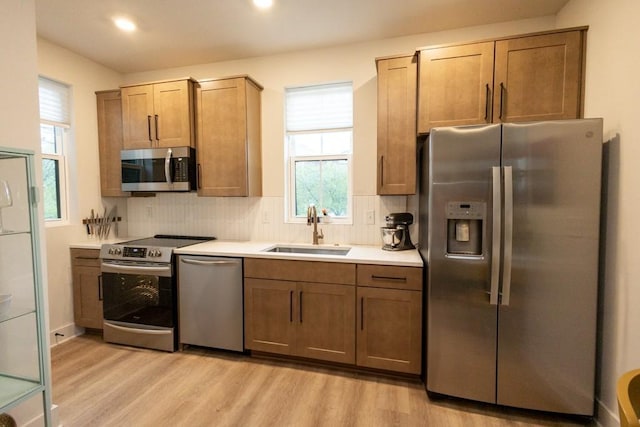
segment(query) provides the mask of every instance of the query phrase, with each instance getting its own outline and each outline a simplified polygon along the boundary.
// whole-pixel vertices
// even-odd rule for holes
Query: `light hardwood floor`
[[[54,347],[52,353],[53,402],[59,406],[60,420],[64,427],[89,426],[296,426],[427,426],[438,427],[475,426],[484,427],[529,426],[570,426],[589,425],[576,420],[505,409],[451,399],[429,400],[420,381],[401,379],[281,361],[274,361],[192,347],[182,352],[171,353],[107,344],[98,335],[83,335]]]

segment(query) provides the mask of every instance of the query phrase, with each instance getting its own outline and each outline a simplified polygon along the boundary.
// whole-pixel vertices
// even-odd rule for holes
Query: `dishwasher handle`
[[[236,266],[241,262],[238,260],[201,260],[186,258],[180,258],[181,263],[196,265],[214,265],[216,266],[227,265]]]

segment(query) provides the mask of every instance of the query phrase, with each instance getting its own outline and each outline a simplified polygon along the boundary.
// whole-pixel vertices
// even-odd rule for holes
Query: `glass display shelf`
[[[9,376],[0,374],[0,412],[2,412],[10,407],[15,403],[19,402],[43,391],[44,387],[40,382],[28,379]]]
[[[36,312],[35,308],[21,307],[10,307],[6,313],[0,313],[0,323],[6,322],[15,319],[31,314]]]
[[[35,153],[30,150],[0,147],[0,294],[12,296],[11,302],[2,304],[3,311],[0,315],[0,413],[10,410],[40,394],[42,405],[41,414],[33,414],[36,425],[52,426],[51,414],[50,363],[46,335],[46,305],[42,274],[42,263],[40,258],[39,219],[37,195],[38,182],[35,175]]]
[[[28,230],[5,230],[1,232],[0,231],[0,236],[18,235],[23,234],[30,234],[30,231]]]

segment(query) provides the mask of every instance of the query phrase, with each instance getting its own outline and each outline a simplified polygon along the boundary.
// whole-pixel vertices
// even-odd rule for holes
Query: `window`
[[[66,198],[66,166],[65,151],[68,140],[68,133],[70,129],[70,90],[68,86],[45,78],[39,77],[40,126],[42,158],[44,215],[46,221],[58,221],[65,220],[67,215]]]
[[[332,217],[331,222],[351,223],[351,161],[353,133],[353,99],[352,84],[349,82],[290,88],[286,89],[286,120],[287,188],[288,221],[293,222],[306,221],[307,209],[310,204],[315,205],[319,214],[324,213]]]

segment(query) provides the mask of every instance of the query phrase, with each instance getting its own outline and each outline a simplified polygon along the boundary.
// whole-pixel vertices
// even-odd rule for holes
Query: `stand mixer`
[[[403,213],[390,213],[385,218],[386,222],[386,226],[381,228],[383,243],[382,250],[398,251],[403,250],[414,249],[415,247],[411,240],[409,230],[409,225],[413,224],[413,215],[404,211]]]

